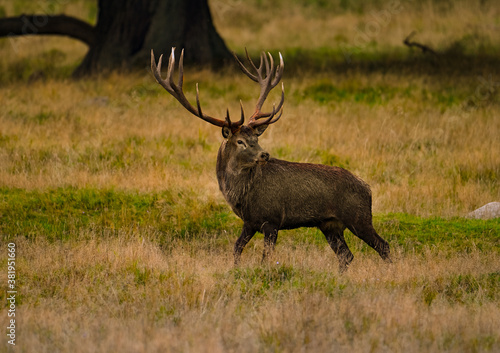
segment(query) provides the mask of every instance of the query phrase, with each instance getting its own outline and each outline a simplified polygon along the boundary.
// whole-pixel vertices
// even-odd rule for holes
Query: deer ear
[[[256,127],[253,129],[256,135],[259,136],[268,128],[269,124],[264,124],[266,125],[263,125]]]
[[[223,137],[227,139],[228,138],[232,135],[231,129],[229,127],[225,126],[222,129],[222,133]]]

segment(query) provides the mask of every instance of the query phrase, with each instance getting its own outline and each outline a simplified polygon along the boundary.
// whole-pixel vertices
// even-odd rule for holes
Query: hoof
[[[348,270],[349,264],[345,263],[343,264],[339,264],[339,273],[342,274],[343,274]]]

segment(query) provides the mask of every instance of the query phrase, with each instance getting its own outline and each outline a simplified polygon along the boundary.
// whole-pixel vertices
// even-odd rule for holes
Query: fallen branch
[[[421,49],[423,53],[429,52],[430,53],[434,55],[438,56],[438,55],[434,50],[427,46],[417,42],[411,41],[410,41],[412,37],[414,37],[416,33],[416,31],[414,31],[404,39],[403,43],[407,46],[411,48],[412,47],[416,47]]]
[[[25,35],[64,35],[82,41],[91,47],[95,43],[96,35],[95,28],[88,23],[74,17],[63,15],[48,15],[42,14],[40,15],[23,15],[16,17],[10,17],[0,18],[0,37],[15,37]]]

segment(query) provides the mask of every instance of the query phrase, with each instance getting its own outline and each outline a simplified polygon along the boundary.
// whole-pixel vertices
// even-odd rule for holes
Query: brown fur
[[[224,133],[227,138],[219,149],[217,161],[217,175],[220,189],[235,213],[244,221],[243,230],[234,247],[234,261],[238,264],[243,248],[257,231],[265,235],[264,259],[274,248],[279,230],[303,227],[318,227],[324,234],[328,242],[339,258],[341,271],[345,271],[353,257],[343,237],[343,231],[347,228],[373,248],[386,260],[390,261],[388,243],[377,234],[372,225],[371,201],[371,192],[369,186],[362,180],[343,168],[316,164],[290,162],[269,157],[258,144],[258,136],[264,131],[257,131],[247,126],[243,126],[234,133]]]

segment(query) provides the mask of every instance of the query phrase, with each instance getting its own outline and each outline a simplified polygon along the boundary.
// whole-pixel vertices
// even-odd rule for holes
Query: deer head
[[[280,81],[283,73],[284,65],[283,59],[280,52],[280,64],[275,68],[272,54],[261,52],[259,68],[254,63],[246,51],[246,55],[254,74],[233,54],[242,71],[252,80],[260,84],[260,95],[257,101],[254,113],[250,117],[248,123],[244,126],[245,118],[244,110],[240,100],[241,115],[240,120],[235,122],[231,121],[228,109],[224,119],[220,119],[209,116],[202,112],[199,96],[198,83],[196,87],[196,108],[189,102],[183,93],[183,61],[184,51],[182,50],[178,66],[179,76],[177,85],[173,82],[173,74],[175,63],[175,48],[172,48],[169,60],[166,79],[161,78],[162,54],[156,64],[153,51],[151,51],[151,69],[157,82],[175,98],[192,114],[211,124],[222,128],[222,134],[226,141],[223,149],[234,157],[232,162],[240,168],[244,168],[267,162],[269,158],[269,154],[263,151],[258,142],[258,137],[266,130],[269,125],[278,121],[282,114],[284,99],[284,85],[282,84],[281,100],[276,108],[275,104],[271,112],[263,112],[262,107],[269,93]]]

